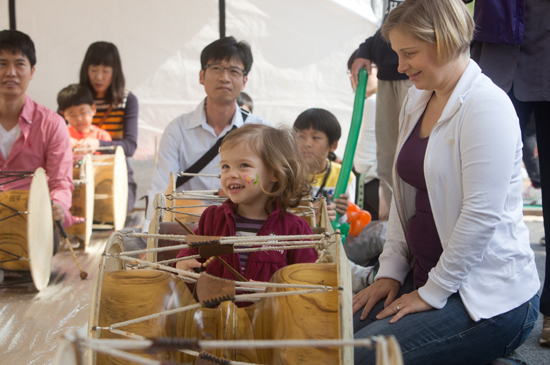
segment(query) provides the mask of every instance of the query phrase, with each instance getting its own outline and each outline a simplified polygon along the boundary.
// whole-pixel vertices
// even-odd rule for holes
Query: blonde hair
[[[416,38],[436,45],[438,58],[442,63],[457,57],[468,49],[473,37],[475,25],[472,16],[464,3],[460,0],[406,0],[390,12],[381,29],[382,37],[389,42],[389,33],[395,29],[399,29]]]
[[[311,190],[309,169],[301,157],[295,132],[288,128],[274,128],[269,126],[257,124],[246,124],[230,133],[224,138],[219,151],[233,148],[238,145],[245,144],[260,158],[268,171],[272,171],[276,180],[271,192],[265,191],[260,180],[260,189],[269,196],[265,209],[268,214],[272,213],[276,207],[278,199],[281,211],[285,212],[288,208],[298,206],[302,198],[309,196]]]

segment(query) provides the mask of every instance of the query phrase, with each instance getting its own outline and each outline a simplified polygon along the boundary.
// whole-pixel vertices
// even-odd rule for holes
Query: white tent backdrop
[[[138,148],[135,159],[150,159],[154,154],[154,138],[161,135],[168,123],[180,114],[191,111],[206,94],[199,83],[200,53],[205,46],[219,37],[218,0],[165,0],[161,1],[109,0],[82,1],[68,0],[16,0],[17,29],[31,35],[37,50],[37,65],[35,75],[27,93],[36,101],[56,110],[56,96],[59,90],[69,84],[77,82],[80,66],[87,48],[93,42],[103,40],[116,43],[121,54],[127,86],[138,98],[140,107]],[[254,99],[254,113],[273,123],[291,125],[300,112],[312,107],[323,107],[338,116],[344,132],[338,152],[343,153],[352,112],[353,96],[346,66],[348,57],[364,39],[375,32],[379,21],[372,9],[370,0],[226,0],[226,34],[249,42],[253,50],[254,62],[245,91]],[[8,0],[0,0],[1,15],[0,28],[8,28]]]

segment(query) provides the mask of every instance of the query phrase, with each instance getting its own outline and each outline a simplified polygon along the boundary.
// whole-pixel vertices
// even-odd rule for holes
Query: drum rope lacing
[[[0,180],[5,179],[17,177],[17,178],[11,180],[6,182],[2,182],[1,181],[0,186],[14,182],[24,179],[33,177],[34,175],[34,171],[1,171],[0,169]],[[1,189],[0,192],[2,191]]]
[[[182,171],[176,174],[176,175],[181,177],[185,176],[204,177],[210,177],[221,178],[221,175],[219,174],[209,174],[191,173],[186,173]]]
[[[193,338],[168,338],[150,339],[130,333],[116,330],[117,334],[130,338],[132,340],[118,339],[90,339],[75,331],[63,335],[66,340],[76,344],[77,350],[84,346],[95,351],[145,365],[162,365],[161,361],[142,357],[125,351],[146,351],[150,353],[156,350],[168,350],[172,349],[195,357],[204,356],[205,353],[199,351],[233,348],[231,349],[286,348],[313,347],[342,347],[347,346],[362,347],[377,351],[377,356],[380,364],[401,363],[390,354],[399,355],[400,350],[393,336],[373,336],[361,339],[340,340],[342,339],[302,340],[203,340]],[[253,363],[234,361],[236,360],[219,359],[230,365],[259,365]],[[217,358],[209,353],[206,357]]]
[[[247,252],[273,251],[275,250],[288,249],[315,248],[319,254],[319,258],[316,262],[333,262],[332,257],[328,249],[336,240],[328,241],[340,233],[336,232],[331,234],[327,233],[322,234],[279,236],[263,236],[241,237],[221,237],[219,241],[219,245],[232,245],[235,247],[244,246],[250,248],[238,248],[234,249],[234,253]],[[186,236],[165,234],[155,234],[130,232],[123,235],[132,238],[143,238],[162,239],[172,241],[186,242]],[[137,255],[145,253],[161,252],[175,250],[179,250],[193,247],[188,244],[152,248],[123,252],[120,254],[131,255]],[[159,264],[169,264],[180,261],[200,258],[199,254],[156,262]],[[195,243],[195,247],[201,244]],[[261,247],[249,247],[251,246],[263,246]]]
[[[3,203],[0,202],[0,205],[13,211],[17,213],[15,213],[13,214],[4,218],[0,219],[0,222],[16,216],[23,214],[29,214],[29,212],[27,211],[20,211]]]
[[[116,146],[107,146],[103,147],[81,147],[75,148],[74,147],[73,152],[80,152],[96,150],[100,151],[103,150],[115,150],[116,148]]]
[[[0,251],[1,251],[9,255],[11,255],[17,258],[12,259],[9,259],[0,261],[0,263],[2,263],[14,261],[19,261],[21,260],[30,262],[30,259],[26,258],[5,250],[4,249],[0,249]]]
[[[235,281],[235,285],[241,287],[239,290],[248,290],[249,287],[256,287],[260,286],[263,287],[282,288],[305,289],[315,289],[325,291],[340,290],[340,287],[334,287],[323,285],[287,284],[263,282],[257,281],[251,282]],[[113,254],[105,253],[104,256],[116,258],[126,262],[132,263],[159,269],[181,275],[181,276],[195,279],[199,278],[201,274],[191,272],[159,264],[154,262],[150,262],[118,254]]]

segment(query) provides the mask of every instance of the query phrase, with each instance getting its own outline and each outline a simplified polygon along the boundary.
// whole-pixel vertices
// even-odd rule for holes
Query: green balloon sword
[[[356,89],[354,105],[351,123],[340,173],[337,182],[333,198],[338,198],[340,195],[345,193],[349,180],[361,127],[366,91],[368,76],[366,69],[360,69],[358,77],[358,85]],[[340,229],[342,236],[342,242],[344,243],[349,230],[349,223],[338,224],[338,220],[340,215],[337,211],[336,218],[332,223],[334,230]]]

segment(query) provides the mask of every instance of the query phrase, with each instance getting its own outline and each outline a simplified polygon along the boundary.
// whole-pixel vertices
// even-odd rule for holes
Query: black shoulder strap
[[[331,161],[328,161],[327,163],[327,167],[323,182],[316,194],[315,197],[317,198],[322,193],[324,189],[329,175],[331,170]]]
[[[219,152],[219,149],[224,138],[232,131],[238,127],[234,126],[228,133],[227,133],[216,141],[215,145],[214,145],[198,160],[191,166],[185,170],[185,173],[198,173],[216,157]],[[182,185],[191,179],[194,176],[178,176],[176,183],[176,189]],[[240,110],[242,116],[243,124],[251,113],[241,108]]]

